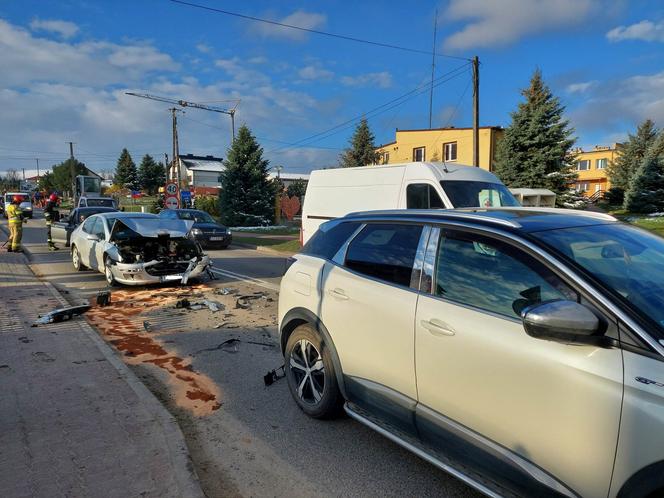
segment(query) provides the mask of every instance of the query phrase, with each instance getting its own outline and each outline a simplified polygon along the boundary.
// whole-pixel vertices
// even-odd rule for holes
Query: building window
[[[576,183],[576,191],[580,193],[587,192],[589,188],[589,184],[586,182],[582,182],[580,183]]]
[[[600,183],[596,183],[598,184],[595,184],[595,192],[601,191],[602,189],[602,185]]]
[[[388,164],[390,155],[389,152],[384,152],[382,155],[381,159],[381,163],[384,164]]]
[[[457,161],[457,142],[452,142],[443,144],[443,153],[444,161]]]
[[[581,161],[577,161],[576,167],[577,171],[582,171],[589,170],[590,166],[590,160],[579,160]]]
[[[596,159],[596,169],[605,169],[607,165],[607,160],[606,158]]]
[[[419,147],[413,149],[413,161],[416,162],[421,162],[425,161],[425,147]]]

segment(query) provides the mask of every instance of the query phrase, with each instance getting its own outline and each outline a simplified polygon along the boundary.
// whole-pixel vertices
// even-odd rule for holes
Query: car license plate
[[[212,241],[220,241],[224,239],[224,237],[210,237],[209,240]]]

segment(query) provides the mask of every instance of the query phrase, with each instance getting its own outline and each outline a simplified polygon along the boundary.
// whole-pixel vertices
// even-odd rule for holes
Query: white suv
[[[279,326],[289,388],[300,409],[314,418],[329,418],[344,410],[351,416],[490,496],[664,496],[664,239],[602,215],[563,210],[510,208],[481,210],[393,211],[354,214],[323,224],[282,278],[279,306]]]

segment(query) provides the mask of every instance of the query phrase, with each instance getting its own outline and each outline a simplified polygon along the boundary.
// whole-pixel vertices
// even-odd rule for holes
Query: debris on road
[[[205,299],[203,302],[204,306],[205,305],[213,312],[223,311],[226,307],[224,305],[215,301]]]
[[[109,291],[101,291],[97,293],[96,304],[99,306],[106,306],[110,304],[111,302],[111,292]]]
[[[185,298],[178,300],[175,305],[175,308],[178,309],[183,309],[181,308],[187,309],[189,308],[191,304],[189,300]]]
[[[239,296],[236,301],[236,309],[243,309],[247,310],[251,309],[251,305],[250,301],[260,299],[267,299],[267,294],[264,292],[259,292],[252,294]]]
[[[238,294],[238,290],[233,288],[229,288],[225,287],[227,288],[222,288],[215,291],[215,294],[224,295],[231,295]]]
[[[152,329],[151,323],[149,321],[145,320],[144,322],[143,320],[143,325],[144,329],[148,332],[150,332]]]
[[[60,308],[38,318],[32,325],[34,327],[51,323],[56,323],[72,319],[75,316],[77,316],[90,310],[91,306],[89,305],[80,305],[64,308]]]
[[[264,383],[266,387],[271,385],[280,379],[285,377],[285,364],[275,369],[270,371],[265,375],[263,377]],[[277,373],[280,369],[282,373]]]

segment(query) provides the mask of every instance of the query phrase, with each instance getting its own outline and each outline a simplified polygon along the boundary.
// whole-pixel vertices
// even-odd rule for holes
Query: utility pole
[[[172,132],[173,136],[172,151],[172,156],[173,166],[175,170],[173,175],[177,182],[179,190],[182,187],[181,182],[180,164],[179,153],[179,149],[177,129],[177,112],[184,112],[174,107],[169,109],[172,114]]]
[[[472,60],[473,76],[473,166],[479,167],[479,61],[478,56],[474,56]]]
[[[75,197],[75,181],[76,174],[74,162],[74,153],[73,148],[74,142],[68,142],[70,151],[70,170],[71,182],[72,191],[71,189],[72,199],[76,198]]]
[[[436,48],[437,25],[438,13],[438,9],[436,9],[435,13],[434,30],[433,35],[432,58],[431,81],[430,90],[429,113],[429,129],[433,128],[432,127],[432,116],[433,94],[434,84]]]
[[[37,175],[38,181],[40,176],[39,164],[39,160],[40,159],[36,158],[37,171]]]

